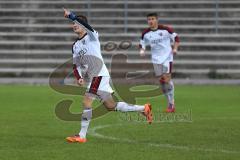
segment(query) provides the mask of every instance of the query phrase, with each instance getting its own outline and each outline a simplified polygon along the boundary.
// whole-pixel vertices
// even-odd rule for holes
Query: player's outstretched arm
[[[98,36],[97,32],[87,23],[81,19],[76,16],[73,12],[71,12],[68,10],[64,8],[63,7],[64,13],[64,17],[68,18],[74,22],[80,25],[86,30],[89,35],[91,39],[92,40],[96,40]]]
[[[77,17],[73,12],[71,12],[68,10],[64,8],[63,7],[64,13],[64,17],[68,18],[73,21],[76,22],[82,26],[87,30],[93,32],[94,32],[94,30],[89,24],[78,18]]]

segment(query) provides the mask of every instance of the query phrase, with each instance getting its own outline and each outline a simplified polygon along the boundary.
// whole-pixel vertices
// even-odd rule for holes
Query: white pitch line
[[[187,151],[194,150],[208,152],[218,152],[232,154],[239,154],[240,152],[240,151],[232,151],[223,149],[219,149],[203,148],[199,148],[184,146],[168,144],[152,143],[148,142],[150,143],[140,142],[135,140],[131,140],[126,138],[121,138],[121,139],[116,137],[108,136],[102,135],[104,134],[97,133],[97,130],[102,129],[109,128],[115,126],[123,126],[123,124],[115,124],[113,125],[100,125],[92,128],[88,130],[89,135],[99,138],[111,140],[116,141],[131,143],[146,144],[150,146],[164,148],[176,149],[185,150]]]

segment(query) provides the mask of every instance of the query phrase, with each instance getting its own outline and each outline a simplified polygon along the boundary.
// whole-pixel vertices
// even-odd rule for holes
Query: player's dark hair
[[[80,19],[86,23],[88,23],[87,17],[83,15],[77,15],[77,18]]]
[[[147,14],[147,17],[154,17],[158,18],[158,14],[155,12]]]

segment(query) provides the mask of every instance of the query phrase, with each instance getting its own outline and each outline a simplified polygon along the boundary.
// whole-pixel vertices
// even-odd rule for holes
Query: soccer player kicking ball
[[[115,102],[112,97],[113,91],[109,83],[110,79],[109,73],[103,61],[98,34],[88,23],[86,17],[82,15],[77,16],[74,13],[64,9],[64,16],[69,19],[73,21],[73,30],[77,35],[78,37],[72,47],[73,59],[73,72],[77,80],[78,85],[82,86],[86,83],[89,82],[87,85],[87,90],[83,99],[83,112],[81,120],[81,129],[78,135],[65,138],[68,142],[72,142],[85,143],[87,140],[86,135],[88,128],[92,115],[92,103],[95,98],[99,98],[103,103],[106,108],[110,111],[114,111],[129,112],[133,111],[140,112],[146,117],[148,123],[152,123],[152,112],[150,103],[143,106],[137,105],[131,105],[124,102]]]
[[[158,77],[162,90],[163,94],[167,97],[168,102],[168,106],[166,112],[175,112],[174,97],[174,85],[172,79],[171,81],[171,76],[173,59],[173,55],[177,54],[179,43],[179,39],[178,35],[174,32],[172,28],[169,27],[164,25],[158,24],[158,17],[157,13],[151,13],[147,15],[147,20],[149,27],[143,31],[140,42],[140,56],[144,56],[145,54],[146,45],[149,45],[151,49],[151,57],[156,77]],[[172,47],[171,42],[173,42],[173,46]]]

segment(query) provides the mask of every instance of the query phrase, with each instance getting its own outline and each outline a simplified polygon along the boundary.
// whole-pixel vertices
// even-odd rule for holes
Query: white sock
[[[115,109],[118,111],[125,112],[137,111],[141,112],[144,111],[145,106],[144,108],[144,106],[136,105],[131,105],[124,102],[118,102]]]
[[[174,85],[172,80],[171,79],[169,83],[163,82],[165,83],[161,83],[162,89],[162,90],[168,101],[169,106],[171,103],[171,105],[174,104]]]
[[[90,121],[92,117],[92,110],[91,108],[89,109],[84,109],[83,111],[81,123],[81,129],[79,133],[79,136],[82,138],[86,138],[86,135]]]

